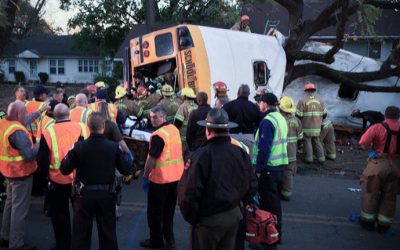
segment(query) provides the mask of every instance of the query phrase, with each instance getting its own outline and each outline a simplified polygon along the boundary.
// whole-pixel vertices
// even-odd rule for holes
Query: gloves
[[[147,193],[149,188],[149,180],[147,178],[143,178],[142,186],[141,186],[143,191]]]

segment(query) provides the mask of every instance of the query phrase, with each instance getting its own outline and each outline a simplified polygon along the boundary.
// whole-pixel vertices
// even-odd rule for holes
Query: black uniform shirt
[[[62,174],[67,175],[71,173],[76,168],[76,178],[84,184],[89,185],[103,184],[104,185],[114,183],[115,169],[118,169],[121,174],[126,175],[132,174],[133,168],[129,156],[120,150],[118,143],[108,140],[102,134],[91,133],[90,137],[84,141],[78,141],[63,160],[61,164],[60,170]]]

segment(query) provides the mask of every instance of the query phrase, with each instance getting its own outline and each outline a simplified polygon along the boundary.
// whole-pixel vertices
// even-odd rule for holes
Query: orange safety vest
[[[93,111],[93,110],[79,106],[78,106],[74,108],[70,111],[70,120],[74,122],[81,122],[85,124],[87,124],[88,117]]]
[[[182,175],[184,169],[184,165],[182,151],[182,145],[180,137],[179,130],[175,126],[170,124],[170,125],[163,126],[154,132],[152,134],[150,138],[150,148],[151,146],[151,138],[155,135],[161,137],[164,142],[164,147],[160,157],[156,159],[156,163],[149,175],[149,180],[154,183],[161,184],[169,183],[179,181]]]
[[[28,111],[27,115],[29,115],[37,111],[45,105],[45,103],[40,101],[27,101],[25,107],[26,105],[27,113]],[[43,116],[39,116],[38,118],[28,125],[27,126],[28,130],[32,132],[33,136],[37,136],[38,125],[42,117]]]
[[[107,103],[108,105],[108,111],[110,118],[110,120],[116,123],[118,110],[117,106],[111,103]],[[89,104],[89,109],[90,109],[95,112],[98,112],[98,104],[101,102],[97,102]]]
[[[8,178],[12,178],[25,177],[30,175],[37,170],[37,165],[35,160],[25,161],[18,150],[12,147],[9,142],[9,137],[15,132],[19,130],[25,132],[29,139],[32,144],[32,140],[30,135],[26,128],[20,123],[16,121],[10,121],[6,119],[2,119],[0,122],[0,171],[4,176]]]
[[[38,128],[37,134],[36,138],[39,142],[44,131],[54,124],[56,120],[46,115],[43,117],[39,123]]]
[[[50,161],[49,176],[51,181],[61,184],[68,184],[72,183],[75,175],[75,171],[67,176],[62,175],[59,169],[62,161],[69,151],[78,140],[81,135],[85,140],[89,135],[89,131],[85,124],[79,122],[72,122],[68,121],[64,122],[56,123],[44,131],[43,135],[45,139],[50,150]]]
[[[250,154],[250,151],[248,147],[243,143],[231,137],[231,144],[235,145],[241,148],[248,154]]]

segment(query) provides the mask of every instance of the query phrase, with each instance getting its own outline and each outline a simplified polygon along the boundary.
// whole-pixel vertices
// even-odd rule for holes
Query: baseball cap
[[[265,94],[261,97],[261,101],[265,102],[269,105],[271,105],[275,106],[279,104],[278,101],[277,96],[272,93],[267,93]]]

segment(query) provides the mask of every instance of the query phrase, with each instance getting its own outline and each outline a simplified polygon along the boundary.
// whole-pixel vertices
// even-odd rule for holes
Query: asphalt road
[[[360,192],[351,192],[346,188],[359,188],[358,181],[340,178],[311,176],[296,176],[294,185],[295,189],[293,199],[288,202],[283,202],[283,241],[279,249],[379,249],[400,249],[400,217],[398,209],[396,221],[393,227],[394,235],[381,235],[376,232],[368,232],[361,229],[357,222],[351,222],[348,218],[352,215],[358,215],[360,207]],[[136,181],[124,187],[123,192],[122,218],[117,222],[117,231],[119,248],[128,250],[139,249],[139,241],[148,237],[148,231],[146,215],[146,194],[140,189],[140,181]],[[54,241],[50,219],[41,214],[43,198],[32,198],[31,210],[28,216],[26,231],[26,243],[34,245],[39,249],[49,250]],[[175,235],[177,243],[177,249],[187,249],[188,243],[189,227],[180,214],[177,207],[175,219]],[[95,222],[92,240],[92,249],[98,249],[98,244]]]

